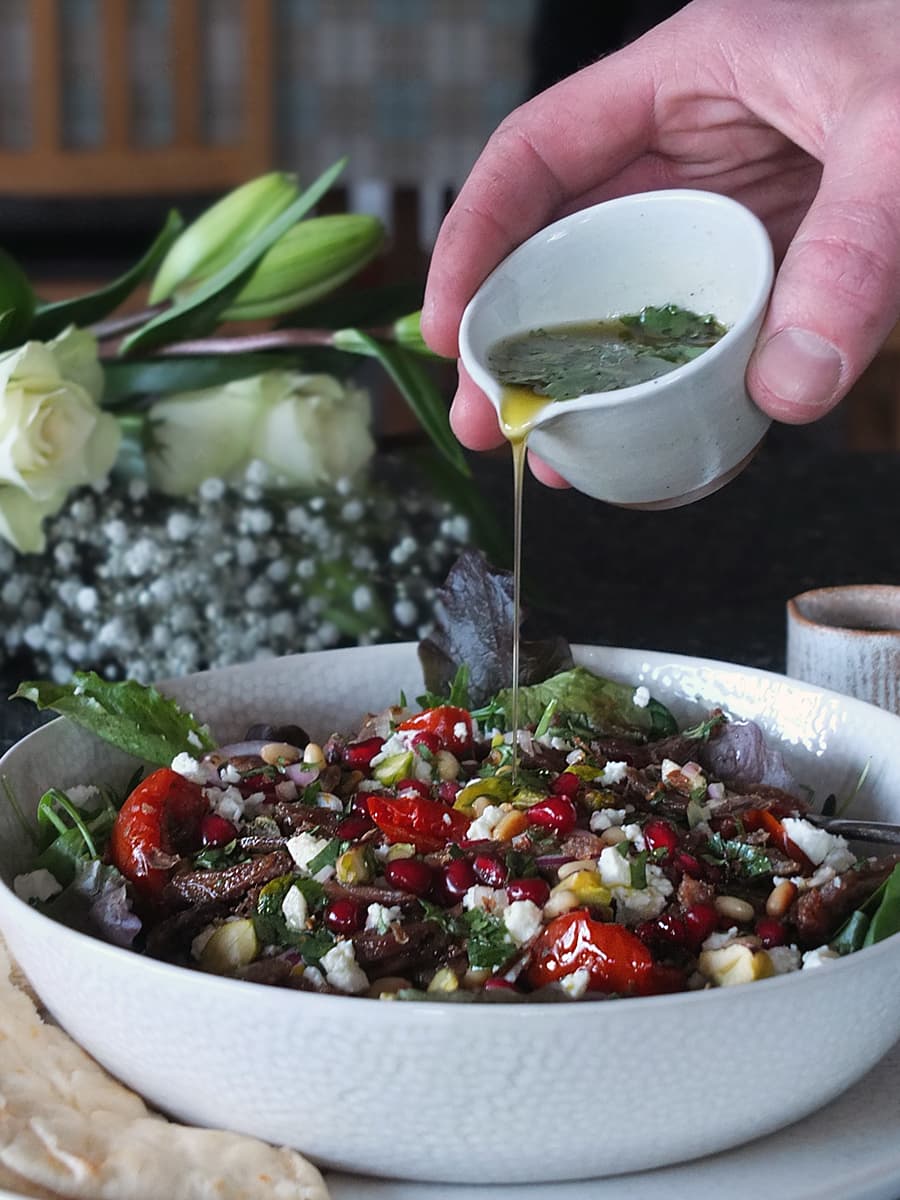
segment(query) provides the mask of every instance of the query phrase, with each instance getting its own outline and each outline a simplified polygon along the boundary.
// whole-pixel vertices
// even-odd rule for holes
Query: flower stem
[[[170,301],[166,301],[137,312],[128,314],[95,323],[88,328],[100,342],[119,337],[142,325],[170,307]]]

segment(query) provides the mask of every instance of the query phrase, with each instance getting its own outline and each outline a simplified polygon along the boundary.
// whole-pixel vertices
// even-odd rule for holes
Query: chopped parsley
[[[727,863],[739,865],[747,876],[754,876],[772,873],[774,869],[772,862],[762,848],[735,839],[725,840],[719,833],[713,833],[708,840],[708,856],[712,861],[723,864]]]

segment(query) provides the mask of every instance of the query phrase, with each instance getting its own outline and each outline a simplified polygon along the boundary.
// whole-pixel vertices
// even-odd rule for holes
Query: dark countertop
[[[633,646],[722,659],[780,671],[784,663],[784,605],[787,597],[814,586],[855,582],[900,583],[900,549],[892,521],[900,506],[900,453],[860,454],[810,449],[795,431],[782,429],[768,443],[742,476],[717,494],[691,506],[656,514],[609,508],[576,492],[551,492],[530,481],[525,500],[525,570],[536,585],[544,614],[540,624],[577,641]],[[511,503],[510,471],[507,461],[481,459],[475,468],[486,499],[508,525]],[[36,712],[27,703],[0,701],[0,750],[36,725]],[[27,662],[0,664],[0,683],[5,697],[27,672]]]

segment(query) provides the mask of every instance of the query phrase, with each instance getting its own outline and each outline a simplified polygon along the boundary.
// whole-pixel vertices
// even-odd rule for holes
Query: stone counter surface
[[[900,583],[900,540],[896,520],[900,509],[900,455],[809,451],[790,429],[773,438],[740,478],[718,493],[684,509],[646,513],[612,508],[574,492],[551,492],[530,481],[525,497],[525,568],[541,603],[540,627],[565,634],[572,641],[640,647],[722,659],[773,670],[783,670],[786,598],[812,587],[846,583]],[[506,460],[480,459],[475,466],[484,497],[507,526],[511,521],[511,473]],[[4,749],[38,723],[31,705],[0,700],[0,749]],[[28,672],[27,662],[0,664],[0,684],[4,698]]]

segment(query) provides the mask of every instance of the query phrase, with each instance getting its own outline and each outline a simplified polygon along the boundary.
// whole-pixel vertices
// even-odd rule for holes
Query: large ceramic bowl
[[[824,1104],[864,1074],[900,1036],[900,936],[816,970],[728,989],[605,1003],[507,1006],[397,1003],[305,994],[204,975],[139,957],[52,923],[0,885],[0,927],[51,1013],[104,1065],[160,1108],[186,1121],[230,1128],[298,1147],[322,1164],[383,1175],[446,1181],[539,1181],[625,1172],[708,1154],[778,1129]],[[733,715],[757,719],[821,802],[829,791],[850,794],[866,760],[872,764],[854,812],[900,820],[900,718],[806,684],[735,666],[641,651],[581,647],[577,659],[609,676],[647,686],[686,720],[719,703]],[[307,655],[211,672],[180,680],[167,690],[192,706],[224,740],[240,735],[250,721],[299,719],[315,736],[354,727],[362,713],[416,692],[421,683],[414,646],[397,645]],[[102,780],[124,784],[134,764],[62,720],[27,737],[0,762],[19,798],[31,804],[46,786]],[[0,873],[6,886],[28,863],[29,844],[7,807],[0,816]]]

